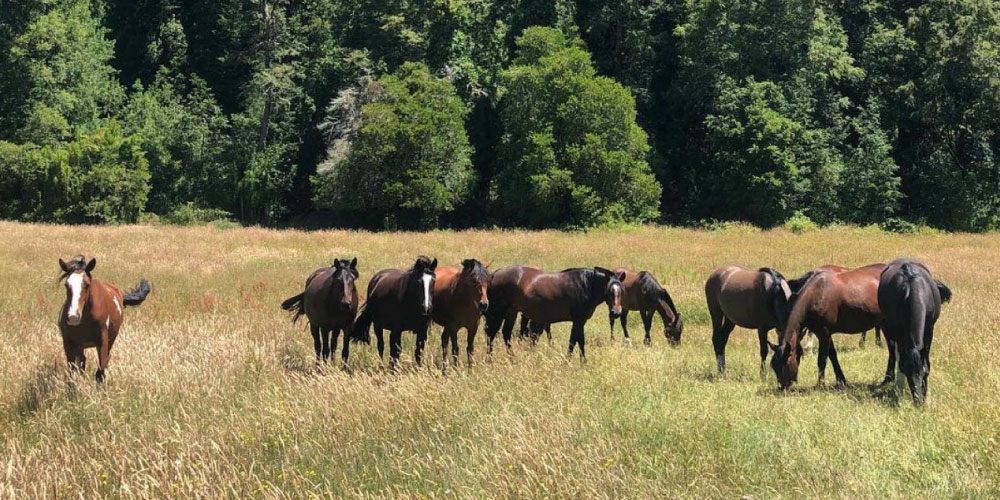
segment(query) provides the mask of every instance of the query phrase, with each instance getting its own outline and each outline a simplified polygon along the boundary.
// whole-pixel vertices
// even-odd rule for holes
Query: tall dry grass
[[[44,226],[0,223],[0,335],[0,496],[64,498],[127,497],[682,497],[994,497],[1000,494],[1000,371],[997,367],[1000,285],[1000,235],[895,236],[851,228],[795,235],[785,232],[711,232],[658,228],[582,233],[489,231],[374,234],[362,232],[306,232],[251,229]],[[687,323],[681,348],[668,348],[657,319],[653,346],[610,344],[603,305],[588,326],[588,364],[565,361],[568,325],[556,325],[553,346],[516,344],[513,359],[499,353],[487,364],[482,332],[477,339],[478,364],[441,375],[438,327],[427,345],[434,361],[419,371],[412,366],[412,335],[405,337],[406,368],[396,377],[380,370],[372,346],[352,346],[352,373],[313,366],[311,340],[303,325],[292,326],[277,304],[299,290],[307,273],[336,256],[359,256],[363,285],[376,269],[409,265],[419,253],[437,256],[444,264],[475,256],[495,266],[527,262],[553,269],[582,265],[626,266],[653,271],[670,290]],[[908,400],[897,406],[882,390],[869,387],[883,374],[886,353],[871,343],[861,351],[856,336],[836,336],[850,390],[815,389],[815,363],[806,361],[797,388],[778,395],[772,375],[758,377],[755,334],[734,331],[728,352],[729,376],[716,377],[702,283],[713,267],[727,262],[774,266],[790,276],[824,263],[859,265],[906,255],[922,258],[956,295],[945,308],[935,340],[928,406],[916,410]],[[128,287],[146,276],[154,288],[146,304],[128,311],[103,391],[90,380],[68,383],[55,318],[65,294],[57,282],[57,258],[84,252],[98,256],[97,277]],[[641,337],[641,321],[633,314],[632,338]]]

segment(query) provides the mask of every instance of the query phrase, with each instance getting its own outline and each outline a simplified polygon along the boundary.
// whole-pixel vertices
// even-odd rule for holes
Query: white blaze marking
[[[780,280],[780,284],[783,291],[786,299],[789,299],[791,295],[791,291],[789,287],[789,286],[785,280]]]
[[[110,316],[106,317],[106,329],[109,329],[110,325]]]
[[[79,299],[81,294],[83,279],[83,273],[74,273],[68,277],[66,282],[71,291],[71,296],[68,313],[68,317],[78,317],[80,313],[78,306]]]
[[[433,277],[425,273],[422,277],[422,282],[423,280],[425,294],[424,299],[424,307],[429,310],[431,306],[431,290],[430,288]]]
[[[117,297],[113,297],[113,301],[116,308],[119,314],[123,313],[122,312],[122,310],[118,300]]]

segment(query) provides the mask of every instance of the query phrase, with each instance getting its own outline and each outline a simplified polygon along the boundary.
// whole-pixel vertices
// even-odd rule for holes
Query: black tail
[[[139,306],[146,298],[151,290],[150,283],[145,279],[141,279],[138,285],[131,290],[131,291],[124,295],[123,300],[125,306]]]
[[[281,303],[281,308],[284,310],[289,311],[294,313],[292,319],[293,325],[304,313],[304,292],[287,299]]]
[[[939,281],[935,280],[938,289],[940,294],[942,303],[948,302],[952,297],[952,291],[946,285]]]
[[[355,321],[352,336],[353,340],[367,344],[370,344],[370,337],[369,328],[372,323],[371,315],[366,302],[361,308],[360,314]]]
[[[815,273],[814,271],[808,271],[801,276],[795,279],[787,280],[789,287],[793,294],[797,293],[799,291],[803,288],[806,283]]]

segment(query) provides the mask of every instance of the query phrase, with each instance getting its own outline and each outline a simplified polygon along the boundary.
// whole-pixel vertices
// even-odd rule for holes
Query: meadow
[[[492,498],[577,497],[806,498],[997,497],[1000,493],[1000,308],[1000,234],[894,235],[858,228],[838,228],[800,234],[735,227],[720,231],[649,227],[579,233],[499,231],[389,233],[143,226],[97,227],[0,223],[0,496],[36,498],[228,497],[253,498],[349,497]],[[640,318],[631,316],[632,345],[624,344],[618,327],[612,343],[603,304],[587,326],[588,363],[565,358],[568,324],[555,325],[553,345],[516,343],[512,358],[499,350],[487,361],[483,332],[476,339],[476,363],[464,364],[465,335],[461,333],[462,367],[441,373],[440,327],[433,328],[427,348],[433,360],[420,369],[412,364],[412,334],[404,336],[403,369],[396,376],[380,369],[374,346],[352,345],[350,374],[335,367],[315,367],[308,328],[293,324],[277,304],[300,290],[307,274],[336,256],[358,256],[362,289],[376,269],[409,266],[417,254],[435,256],[445,265],[473,256],[496,267],[525,262],[553,269],[584,265],[623,266],[653,271],[671,293],[686,322],[681,346],[669,348],[657,318],[651,347],[642,346]],[[727,349],[728,375],[717,376],[702,285],[713,268],[724,263],[774,266],[789,277],[826,262],[851,266],[889,260],[900,255],[921,258],[955,293],[937,325],[927,407],[914,408],[908,396],[897,402],[878,382],[884,373],[886,352],[872,341],[860,349],[857,335],[834,336],[850,388],[816,387],[815,353],[804,360],[798,386],[786,393],[777,392],[773,374],[759,375],[755,333],[737,328]],[[97,256],[96,277],[130,289],[142,276],[152,281],[153,293],[143,306],[128,310],[103,390],[92,379],[97,354],[88,351],[88,380],[68,381],[55,318],[65,297],[56,261],[79,253]]]

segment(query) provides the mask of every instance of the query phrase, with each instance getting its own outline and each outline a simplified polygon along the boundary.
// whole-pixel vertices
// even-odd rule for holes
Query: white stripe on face
[[[83,278],[83,273],[76,272],[70,275],[65,282],[70,289],[71,295],[67,317],[76,318],[80,316],[78,305],[82,290]]]
[[[431,284],[433,277],[427,273],[422,276],[422,282],[423,280],[425,294],[424,299],[424,307],[429,310],[431,307]]]

